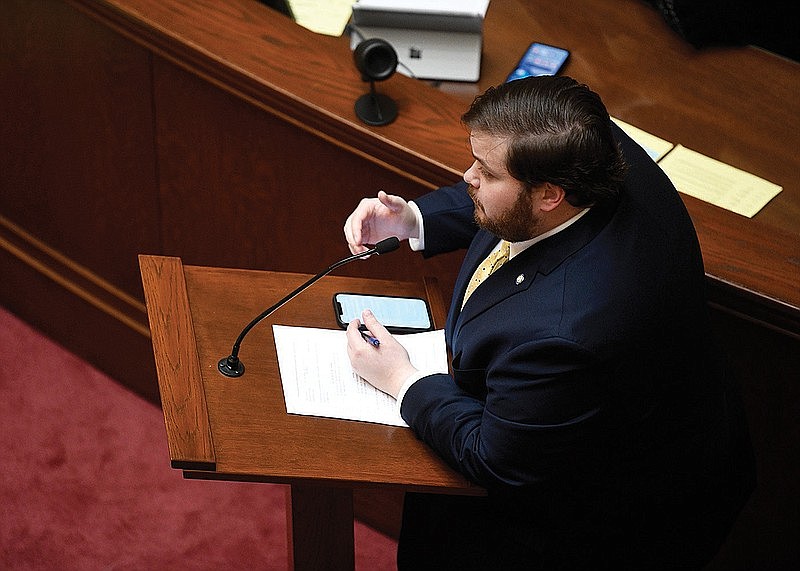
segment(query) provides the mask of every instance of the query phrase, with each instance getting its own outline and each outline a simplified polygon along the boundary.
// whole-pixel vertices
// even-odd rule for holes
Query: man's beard
[[[475,222],[478,226],[510,242],[521,242],[532,238],[536,236],[541,223],[540,219],[534,215],[532,205],[532,193],[529,188],[520,191],[514,204],[495,219],[488,218],[480,202],[476,196],[474,187],[469,185],[467,191],[475,204],[474,215]]]

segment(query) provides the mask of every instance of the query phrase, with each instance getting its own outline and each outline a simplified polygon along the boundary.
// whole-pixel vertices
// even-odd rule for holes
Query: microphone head
[[[391,252],[399,248],[400,242],[397,237],[390,237],[385,239],[378,242],[375,246],[375,252],[379,255]]]

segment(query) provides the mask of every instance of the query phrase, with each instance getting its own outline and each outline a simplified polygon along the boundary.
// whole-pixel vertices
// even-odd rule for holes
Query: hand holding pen
[[[365,310],[362,314],[362,320],[355,319],[350,322],[347,328],[347,350],[354,372],[380,390],[396,398],[404,382],[418,370],[411,364],[408,353],[401,343],[378,321],[370,310]]]
[[[358,328],[359,332],[360,332],[363,339],[375,347],[380,347],[380,340],[373,336],[371,334],[365,324],[360,324]]]

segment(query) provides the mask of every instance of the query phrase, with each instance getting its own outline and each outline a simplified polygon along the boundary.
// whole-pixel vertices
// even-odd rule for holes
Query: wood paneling
[[[0,5],[0,99],[3,111],[0,115],[0,226],[2,303],[47,334],[149,399],[157,400],[157,389],[136,257],[139,252],[159,249],[160,224],[156,178],[150,53],[61,2],[11,0]]]
[[[748,571],[757,569],[788,570],[797,568],[800,563],[800,551],[795,538],[800,536],[800,490],[797,483],[800,470],[800,385],[798,374],[800,370],[800,340],[754,325],[750,322],[723,312],[713,311],[713,323],[720,343],[741,386],[757,463],[757,487],[737,521],[727,541],[707,571]]]
[[[343,222],[362,197],[376,194],[380,188],[412,199],[427,190],[415,181],[388,170],[342,144],[296,126],[223,90],[211,88],[201,79],[157,58],[154,71],[158,126],[158,145],[164,252],[194,264],[304,272],[321,270],[349,254],[342,233]],[[419,256],[403,252],[395,252],[384,260],[373,260],[365,267],[343,268],[342,272],[400,278],[410,269],[421,276],[425,264]]]
[[[0,209],[4,215],[37,238],[74,261],[98,272],[111,283],[133,294],[142,291],[135,262],[138,251],[158,248],[160,221],[158,216],[152,103],[151,54],[60,2],[11,0],[0,8],[0,47],[0,95],[3,111],[0,121],[0,137],[4,151],[0,155]]]

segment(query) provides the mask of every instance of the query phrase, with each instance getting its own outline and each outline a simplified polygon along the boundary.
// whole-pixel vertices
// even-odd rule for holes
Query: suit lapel
[[[581,219],[561,232],[535,244],[506,263],[487,279],[485,283],[476,289],[462,310],[460,309],[467,283],[478,264],[488,255],[500,238],[484,230],[479,231],[468,251],[456,282],[447,325],[447,337],[455,353],[458,334],[464,325],[510,296],[530,288],[534,283],[537,275],[546,275],[562,264],[564,260],[586,246],[600,233],[610,220],[617,208],[617,201],[603,205],[596,205]]]

